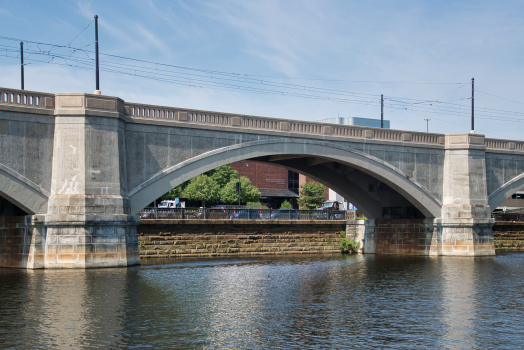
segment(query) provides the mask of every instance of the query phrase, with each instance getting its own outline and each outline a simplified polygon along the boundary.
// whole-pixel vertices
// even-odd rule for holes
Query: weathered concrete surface
[[[120,266],[138,263],[136,240],[137,212],[163,193],[186,180],[221,165],[244,159],[253,159],[279,165],[302,172],[335,189],[352,201],[371,219],[432,220],[434,229],[430,252],[447,255],[478,255],[493,254],[490,211],[524,184],[524,141],[486,139],[478,134],[434,134],[299,121],[130,103],[115,97],[87,94],[51,94],[0,88],[0,195],[28,214],[43,215],[41,235],[46,252],[56,252],[44,257],[44,267]],[[106,248],[98,247],[98,254],[107,249],[107,262],[90,260],[93,253],[86,244],[91,237],[108,236]],[[386,251],[374,240],[365,240],[364,252]],[[376,235],[379,226],[365,224],[364,233]]]

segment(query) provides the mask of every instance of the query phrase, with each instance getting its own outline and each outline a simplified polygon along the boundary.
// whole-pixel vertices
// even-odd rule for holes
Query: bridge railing
[[[0,88],[0,104],[5,105],[9,105],[30,107],[37,108],[43,108],[54,109],[54,103],[55,95],[53,94],[14,89]]]
[[[375,128],[351,125],[330,124],[326,123],[294,120],[225,113],[160,106],[125,102],[125,114],[135,118],[143,118],[159,120],[219,126],[238,127],[249,130],[282,131],[293,133],[302,133],[318,135],[328,135],[337,137],[360,138],[400,142],[408,142],[439,145],[444,145],[444,135],[427,133]]]
[[[143,219],[185,219],[234,220],[238,219],[259,220],[355,220],[355,212],[342,210],[336,211],[312,210],[280,209],[257,209],[249,208],[233,209],[211,208],[202,209],[200,208],[175,208],[169,209],[145,208],[138,215]]]
[[[517,151],[524,151],[524,142],[520,141],[509,140],[497,139],[487,138],[486,137],[485,142],[486,149],[500,150]]]

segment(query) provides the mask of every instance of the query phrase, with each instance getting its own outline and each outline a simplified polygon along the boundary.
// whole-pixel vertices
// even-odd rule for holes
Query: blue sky
[[[48,43],[93,50],[94,28],[93,23],[71,42],[98,14],[100,51],[104,53],[198,70],[189,70],[155,65],[102,56],[101,64],[112,64],[113,70],[129,72],[124,64],[136,65],[150,77],[183,76],[175,84],[107,71],[100,72],[102,94],[117,96],[127,101],[293,119],[314,120],[334,116],[380,118],[379,94],[385,95],[385,117],[394,129],[425,131],[428,118],[430,132],[447,133],[470,132],[470,78],[475,77],[476,132],[495,138],[523,139],[524,101],[521,96],[524,73],[524,3],[519,1],[401,1],[260,0],[168,1],[164,0],[136,1],[0,1],[0,36],[25,40],[26,50],[45,51],[51,49],[28,41]],[[94,92],[94,71],[65,65],[75,62],[26,52],[26,58],[45,62],[27,61],[25,85],[28,90],[52,92]],[[17,40],[0,39],[0,86],[19,88],[20,65],[13,48],[20,47]],[[210,82],[266,89],[271,94],[251,93],[241,89],[208,88]],[[92,54],[76,51],[71,57],[92,58]],[[70,55],[73,50],[61,48],[51,52]],[[293,97],[289,93],[307,95],[309,98]],[[179,84],[194,77],[198,82]]]

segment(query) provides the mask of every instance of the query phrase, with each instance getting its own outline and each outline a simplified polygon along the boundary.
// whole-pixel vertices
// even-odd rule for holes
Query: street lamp
[[[238,197],[238,201],[239,207],[241,204],[241,190],[240,175],[241,161],[239,161],[238,179],[237,185]],[[246,161],[246,167],[250,166],[249,165],[248,161]]]

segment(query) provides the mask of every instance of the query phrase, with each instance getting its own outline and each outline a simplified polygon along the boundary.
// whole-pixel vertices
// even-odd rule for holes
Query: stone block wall
[[[496,250],[503,250],[524,251],[524,222],[495,222],[493,229],[493,237]]]
[[[428,225],[424,219],[413,219],[405,220],[375,220],[376,224],[375,231],[374,253],[379,254],[425,255],[433,254],[432,249],[433,243],[434,229],[432,224]]]
[[[38,216],[14,216],[8,217],[4,216],[0,216],[0,267],[28,268],[44,268],[44,248],[45,228],[32,220]]]
[[[316,221],[304,223],[288,220],[280,220],[269,223],[252,220],[216,220],[211,223],[206,220],[142,220],[138,228],[138,236],[141,258],[153,258],[217,256],[254,255],[281,254],[326,253],[340,253],[340,232],[346,232],[346,221],[320,222]]]

